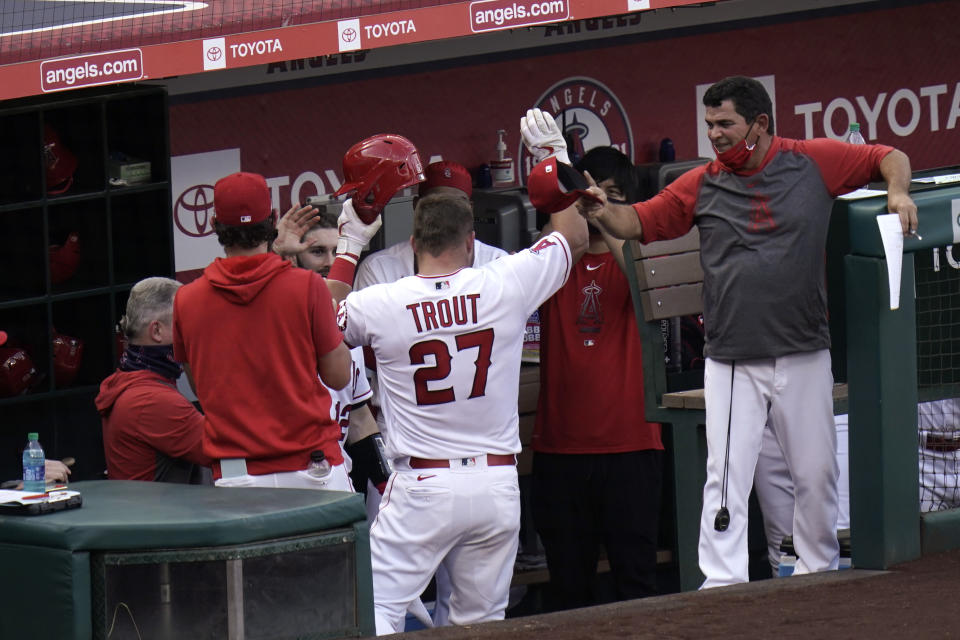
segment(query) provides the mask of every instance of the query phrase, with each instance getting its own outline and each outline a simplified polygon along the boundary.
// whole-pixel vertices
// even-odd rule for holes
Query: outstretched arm
[[[627,204],[616,204],[609,202],[606,193],[598,187],[593,179],[589,174],[585,174],[590,185],[589,190],[600,201],[595,201],[582,197],[577,201],[576,206],[581,215],[593,223],[601,232],[618,239],[642,239],[642,227],[636,212],[632,206]]]

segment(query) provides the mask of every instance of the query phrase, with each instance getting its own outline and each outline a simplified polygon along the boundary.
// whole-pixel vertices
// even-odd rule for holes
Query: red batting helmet
[[[58,387],[64,387],[72,384],[79,370],[81,363],[84,343],[81,339],[58,333],[55,329],[52,343],[55,380]]]
[[[71,231],[63,245],[49,245],[50,278],[52,283],[57,284],[64,282],[69,279],[75,274],[81,258],[80,251],[79,234]]]
[[[23,393],[38,381],[39,375],[29,355],[22,348],[6,347],[0,347],[0,397],[10,397]]]
[[[423,181],[425,177],[418,153],[414,145],[405,137],[393,134],[377,134],[361,141],[352,146],[343,157],[343,171],[346,182],[335,192],[335,196],[356,189],[353,199],[354,207],[359,217],[367,224],[373,221],[393,196],[400,190]]]
[[[61,142],[58,134],[50,125],[46,123],[44,134],[43,156],[46,169],[46,181],[48,194],[56,195],[61,194],[68,190],[72,184],[73,176],[78,164],[76,156]]]

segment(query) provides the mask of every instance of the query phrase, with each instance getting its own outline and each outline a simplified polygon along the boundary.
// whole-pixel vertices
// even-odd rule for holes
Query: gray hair
[[[126,312],[119,322],[120,329],[127,338],[134,338],[147,328],[152,321],[159,320],[169,323],[172,318],[174,297],[178,288],[182,286],[180,282],[164,277],[150,277],[136,283],[131,290],[126,305]]]

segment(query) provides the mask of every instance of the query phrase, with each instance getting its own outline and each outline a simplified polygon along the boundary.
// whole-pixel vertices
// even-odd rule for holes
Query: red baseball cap
[[[8,336],[6,332],[1,330],[0,331],[0,345],[2,345],[6,343]]]
[[[599,202],[599,198],[587,191],[589,186],[585,177],[571,166],[557,161],[555,157],[551,157],[535,165],[528,178],[527,185],[530,202],[540,211],[547,213],[555,213],[563,210],[574,204],[581,196]]]
[[[424,196],[432,189],[436,187],[451,187],[464,192],[468,198],[472,196],[472,179],[468,170],[461,164],[449,161],[438,161],[427,166],[424,171],[426,178],[419,186],[419,195]]]
[[[216,218],[222,224],[234,226],[242,226],[256,224],[266,219],[272,212],[270,191],[263,176],[255,173],[240,172],[224,177],[217,181],[214,187],[214,206]]]

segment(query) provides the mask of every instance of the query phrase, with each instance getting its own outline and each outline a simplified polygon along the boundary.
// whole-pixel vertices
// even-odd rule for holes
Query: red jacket
[[[117,371],[102,382],[95,404],[102,418],[104,447],[109,479],[159,481],[172,480],[179,475],[185,480],[187,473],[177,474],[178,459],[209,467],[212,461],[201,452],[204,419],[202,414],[180,393],[169,379],[150,371],[138,371]]]
[[[318,378],[318,359],[338,346],[343,337],[336,325],[331,296],[322,277],[313,272],[296,268],[273,253],[214,260],[198,279],[178,289],[174,305],[174,357],[190,366],[199,400],[206,417],[204,452],[214,459],[214,478],[219,477],[219,458],[246,458],[248,473],[255,475],[306,469],[311,451],[322,450],[332,465],[340,464],[343,458],[338,443],[341,428],[330,418],[330,394]]]

